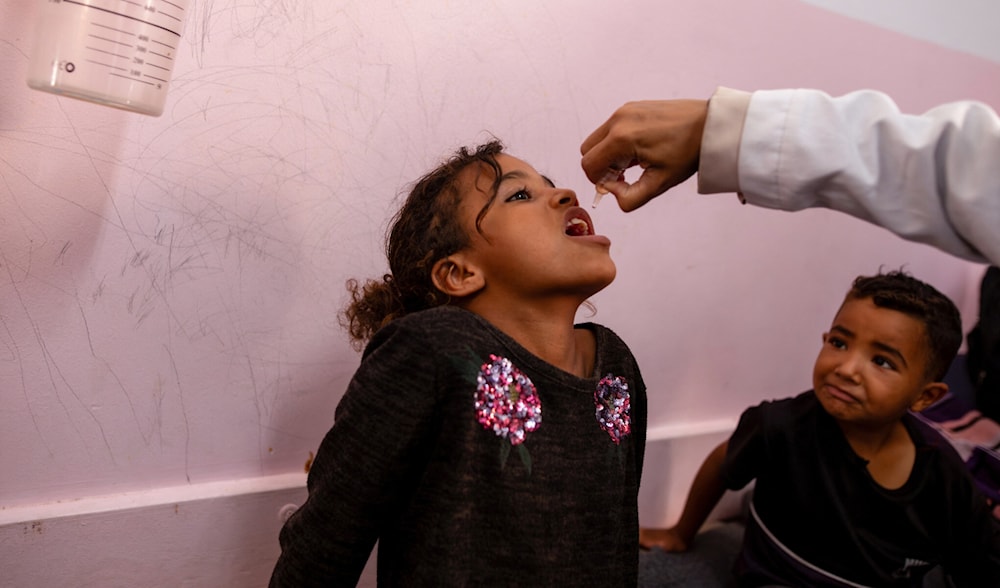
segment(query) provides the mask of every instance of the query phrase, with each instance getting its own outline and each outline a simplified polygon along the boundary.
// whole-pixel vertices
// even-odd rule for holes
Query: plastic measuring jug
[[[162,114],[182,34],[187,0],[47,0],[40,8],[36,25],[36,37],[29,65],[27,83],[32,88],[154,116]]]

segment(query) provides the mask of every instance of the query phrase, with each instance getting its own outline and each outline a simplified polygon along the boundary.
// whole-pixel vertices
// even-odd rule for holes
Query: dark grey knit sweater
[[[635,586],[637,573],[637,498],[646,430],[646,392],[635,359],[625,344],[610,330],[595,324],[577,326],[592,330],[597,340],[596,368],[591,378],[581,379],[540,360],[479,316],[453,307],[441,307],[400,318],[378,332],[365,351],[362,362],[337,409],[334,424],[320,446],[308,477],[309,498],[280,532],[281,552],[270,586],[354,586],[377,539],[379,586],[587,586]]]

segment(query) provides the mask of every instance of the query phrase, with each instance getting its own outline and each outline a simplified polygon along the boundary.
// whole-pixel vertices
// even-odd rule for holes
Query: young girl
[[[557,188],[528,164],[504,153],[495,140],[472,151],[464,148],[417,183],[393,222],[387,245],[390,273],[363,286],[352,281],[353,302],[344,313],[350,334],[358,345],[368,341],[361,363],[336,411],[335,423],[320,446],[308,477],[309,500],[286,522],[280,536],[282,550],[270,586],[354,586],[377,539],[379,586],[635,586],[637,578],[638,542],[637,497],[646,430],[646,391],[632,353],[612,331],[595,324],[573,325],[578,307],[615,278],[607,237],[595,234],[591,220],[571,190]]]

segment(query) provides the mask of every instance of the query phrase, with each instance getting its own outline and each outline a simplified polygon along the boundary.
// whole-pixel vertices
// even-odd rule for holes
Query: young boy
[[[745,411],[733,435],[710,454],[696,476],[679,523],[670,529],[641,529],[640,544],[684,552],[726,488],[737,490],[756,479],[743,545],[734,569],[740,586],[920,586],[927,571],[940,564],[959,586],[1000,586],[1000,527],[957,454],[940,436],[909,413],[929,407],[948,390],[942,380],[962,340],[959,312],[951,301],[930,286],[899,271],[856,279],[835,317],[815,363],[812,390],[790,399],[764,402]]]

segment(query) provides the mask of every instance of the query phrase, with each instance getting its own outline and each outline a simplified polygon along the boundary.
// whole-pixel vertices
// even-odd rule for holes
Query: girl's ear
[[[460,252],[437,261],[432,268],[431,275],[432,281],[437,289],[452,298],[463,298],[476,293],[486,285],[482,272],[464,255]]]
[[[915,401],[911,405],[910,409],[915,412],[919,412],[932,405],[945,395],[948,391],[948,385],[943,382],[932,382],[927,384]]]

